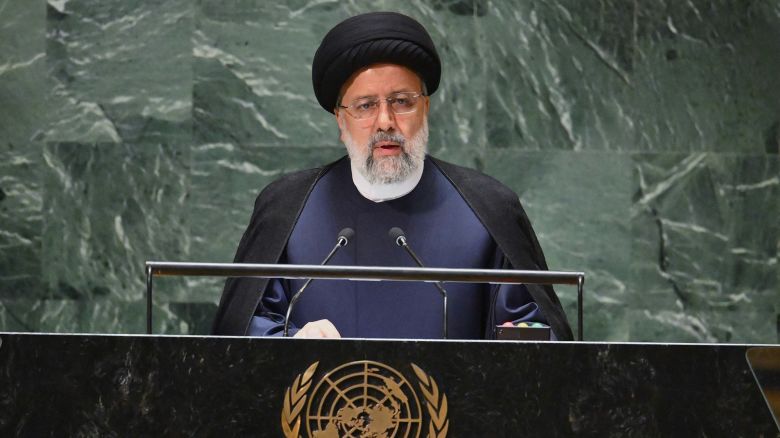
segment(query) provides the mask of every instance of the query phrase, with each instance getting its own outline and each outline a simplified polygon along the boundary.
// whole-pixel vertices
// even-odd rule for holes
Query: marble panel
[[[217,308],[217,304],[213,302],[196,302],[195,299],[190,298],[185,301],[173,301],[161,295],[155,287],[156,298],[152,310],[152,329],[154,334],[191,335],[195,334],[202,335],[210,334],[213,321]],[[146,302],[133,303],[132,319],[128,318],[127,325],[106,324],[113,329],[111,333],[145,333],[146,327]],[[114,326],[120,326],[120,330],[113,330]]]
[[[551,270],[585,271],[584,328],[585,340],[627,340],[629,323],[626,312],[633,298],[627,287],[630,271],[626,262],[630,253],[630,239],[628,213],[631,205],[630,172],[631,158],[627,154],[609,153],[499,150],[487,151],[485,159],[485,172],[499,179],[517,192],[536,232]],[[563,304],[572,327],[576,327],[576,288],[557,285],[556,290]]]
[[[155,333],[181,334],[200,335],[210,335],[214,317],[217,311],[217,304],[204,302],[172,302],[167,304],[170,311],[176,317],[169,320],[176,322],[173,324],[169,324],[167,319],[161,322],[166,323],[158,330],[155,328]],[[155,327],[162,325],[158,323]]]
[[[176,145],[140,144],[103,144],[95,145],[64,143],[48,145],[43,152],[46,161],[44,184],[43,277],[47,287],[46,294],[52,298],[86,300],[101,298],[128,301],[141,300],[145,291],[144,261],[152,259],[184,259],[188,253],[191,241],[185,207],[189,189],[189,147]]]
[[[173,142],[187,141],[191,138],[192,86],[192,2],[181,0],[150,3],[139,0],[81,1],[52,1],[48,3],[47,26],[47,61],[52,82],[49,100],[54,111],[52,123],[47,130],[47,140],[57,142],[118,142],[122,141]]]
[[[763,156],[699,154],[640,154],[635,157],[634,169],[637,191],[634,195],[631,216],[632,249],[631,254],[632,275],[631,288],[635,303],[630,340],[664,340],[706,342],[776,342],[777,307],[780,302],[777,255],[780,178],[778,159]]]
[[[145,305],[141,302],[129,303],[114,299],[104,297],[90,300],[56,299],[31,300],[25,299],[8,301],[4,302],[4,321],[10,330],[55,333],[143,333],[145,329]]]
[[[780,48],[780,7],[772,0],[743,3],[726,1],[688,2],[663,1],[633,2],[610,0],[594,3],[571,1],[522,1],[490,2],[487,15],[477,22],[485,28],[484,56],[489,67],[486,103],[487,141],[490,146],[535,149],[647,151],[735,151],[753,153],[778,150],[777,128],[780,117],[780,89],[773,83],[780,70]]]
[[[455,13],[439,4],[432,8],[429,2],[384,1],[311,3],[300,1],[273,3],[258,1],[203,1],[196,12],[194,60],[195,81],[194,98],[195,134],[197,143],[252,143],[260,145],[332,146],[338,144],[337,129],[332,115],[322,109],[315,99],[311,82],[311,65],[314,54],[322,38],[333,25],[354,14],[378,10],[390,10],[409,14],[425,24],[438,46],[445,73],[439,90],[433,97],[431,116],[431,144],[439,150],[484,144],[483,116],[484,68],[477,55],[476,42],[479,35],[472,16]]]
[[[42,153],[43,145],[37,142],[27,143],[0,142],[0,301],[17,297],[36,295],[42,289],[41,274],[42,188],[40,182],[43,166]]]
[[[44,89],[41,85],[45,82],[46,73],[45,66],[45,0],[7,0],[0,5],[0,80],[0,141],[20,145],[40,136],[48,111],[46,106]]]
[[[446,146],[438,147],[432,145],[429,151],[429,155],[448,162],[478,170],[484,172],[485,164],[485,150],[477,147],[472,148],[468,146],[460,148],[453,148],[451,149]]]
[[[282,173],[325,163],[343,154],[333,117],[318,106],[311,89],[311,58],[324,33],[347,16],[374,10],[394,10],[414,16],[429,29],[443,62],[442,84],[431,100],[430,151],[439,158],[480,169],[506,182],[520,194],[554,268],[586,271],[586,339],[686,341],[777,342],[780,308],[778,160],[780,137],[780,4],[775,0],[740,2],[717,0],[630,2],[623,0],[579,1],[395,0],[346,1],[174,0],[168,2],[69,0],[0,0],[0,329],[115,332],[143,330],[143,260],[230,261],[259,190]],[[221,279],[157,279],[155,331],[163,333],[205,333],[221,289]],[[574,316],[574,290],[559,288],[568,313]]]
[[[339,16],[340,6],[334,3],[307,6],[304,2],[275,2],[250,1],[236,2],[204,1],[199,3],[196,13],[194,40],[194,92],[193,97],[196,143],[228,142],[249,142],[265,145],[287,144],[300,145],[336,144],[337,136],[332,116],[319,107],[311,90],[311,59],[321,37],[329,28],[324,22]]]
[[[17,302],[11,300],[5,299],[0,301],[0,326],[4,332],[33,332],[37,331],[38,321],[30,321],[26,320],[20,309],[17,309]],[[38,303],[37,301],[26,301],[24,308],[30,308]]]
[[[51,299],[33,300],[29,299],[5,300],[0,303],[0,326],[4,331],[27,332],[140,334],[146,332],[146,300],[126,301],[112,297],[99,297],[88,300],[78,299]],[[153,308],[153,334],[208,334],[216,308],[214,303],[176,303],[155,301]]]
[[[432,1],[420,2],[413,8],[398,7],[397,11],[414,17],[426,27],[436,45],[442,65],[441,87],[431,96],[431,106],[429,116],[430,131],[429,150],[437,156],[451,162],[458,162],[463,150],[467,156],[485,149],[486,140],[485,125],[485,96],[487,72],[490,68],[480,53],[480,43],[485,37],[483,28],[477,24],[485,9],[480,2],[460,1]]]

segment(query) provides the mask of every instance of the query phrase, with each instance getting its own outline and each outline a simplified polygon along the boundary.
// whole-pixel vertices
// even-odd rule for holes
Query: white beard
[[[365,145],[359,145],[354,142],[348,130],[342,129],[343,140],[348,152],[353,167],[371,184],[391,184],[404,181],[422,167],[427,152],[428,134],[427,117],[418,131],[408,140],[399,133],[390,134],[383,132],[374,133]],[[381,141],[390,141],[398,143],[402,150],[401,154],[394,156],[381,156],[376,159],[373,155],[373,150],[376,144]]]

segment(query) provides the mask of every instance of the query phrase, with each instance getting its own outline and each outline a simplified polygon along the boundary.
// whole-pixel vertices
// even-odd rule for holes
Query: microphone
[[[388,235],[395,243],[397,245],[403,248],[411,257],[419,267],[425,267],[422,261],[414,252],[408,244],[404,231],[398,227],[393,227],[388,231]],[[433,284],[439,291],[443,299],[443,329],[444,339],[447,339],[448,335],[447,310],[447,293],[440,282],[438,281]]]
[[[325,265],[335,254],[339,249],[347,245],[350,239],[354,236],[355,232],[352,228],[346,227],[339,232],[336,244],[327,256],[326,256],[321,265]],[[290,318],[293,308],[306,288],[307,288],[312,281],[310,277],[293,296],[290,301],[286,314],[283,332],[283,337],[288,337]]]

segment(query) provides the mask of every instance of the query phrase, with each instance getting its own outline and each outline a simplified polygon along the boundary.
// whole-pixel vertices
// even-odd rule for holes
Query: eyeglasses
[[[367,119],[375,117],[378,113],[382,100],[386,101],[392,112],[397,115],[402,114],[407,114],[416,112],[419,106],[420,98],[425,96],[424,94],[412,92],[400,92],[383,99],[372,97],[360,98],[353,101],[347,106],[343,106],[339,105],[339,108],[345,109],[350,115],[356,119]]]

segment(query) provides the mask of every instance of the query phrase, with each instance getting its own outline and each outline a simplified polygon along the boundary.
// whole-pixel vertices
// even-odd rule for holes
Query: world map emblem
[[[376,361],[356,361],[341,365],[327,372],[317,380],[314,379],[319,362],[313,363],[302,373],[296,376],[291,386],[286,389],[281,416],[282,430],[286,438],[297,438],[301,436],[316,438],[357,437],[373,438],[396,437],[416,437],[425,436],[434,438],[445,437],[448,431],[447,406],[446,394],[440,392],[436,381],[416,364],[410,364],[411,379],[392,367]],[[418,397],[418,390],[422,397]]]

